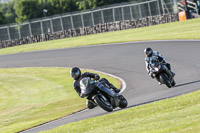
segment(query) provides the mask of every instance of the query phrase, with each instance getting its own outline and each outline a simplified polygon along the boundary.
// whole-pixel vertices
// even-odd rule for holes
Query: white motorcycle
[[[170,71],[168,67],[167,69],[167,66],[164,64],[160,62],[156,59],[154,60],[152,60],[150,64],[151,70],[150,70],[152,74],[153,72],[153,77],[157,78],[162,84],[164,84],[169,88],[170,88],[176,84],[174,79],[173,77],[169,77],[171,76],[165,71]]]

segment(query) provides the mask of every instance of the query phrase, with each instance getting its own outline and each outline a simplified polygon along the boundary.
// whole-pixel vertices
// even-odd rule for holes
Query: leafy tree
[[[13,0],[0,0],[0,2],[4,2],[4,3],[12,1],[15,1]]]
[[[11,0],[5,3],[2,3],[0,8],[2,9],[2,13],[3,13],[8,24],[9,23],[14,23],[17,16],[15,12],[14,5],[16,1],[11,1]]]
[[[98,3],[98,1],[96,0],[80,0],[76,3],[79,7],[79,11],[80,10],[93,9],[97,7]]]
[[[52,15],[59,14],[67,12],[77,11],[78,10],[78,6],[76,4],[76,0],[45,0],[47,1],[42,0],[43,2],[44,7],[43,5],[43,7],[48,10],[48,15]]]
[[[16,22],[21,23],[25,21],[39,17],[43,16],[42,15],[41,5],[39,4],[38,0],[20,0],[17,2],[16,3],[14,7],[17,15]]]
[[[80,10],[92,9],[97,7],[102,6],[113,4],[118,3],[132,1],[130,0],[78,0],[76,4],[78,5]]]
[[[0,9],[0,24],[5,24],[6,22],[5,17],[1,11]]]

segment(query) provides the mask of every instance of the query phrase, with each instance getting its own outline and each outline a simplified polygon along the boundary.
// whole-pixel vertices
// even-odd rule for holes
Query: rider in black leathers
[[[93,79],[98,80],[100,79],[100,76],[97,74],[86,72],[82,74],[81,75],[81,71],[78,67],[74,67],[72,68],[70,73],[73,79],[75,80],[73,86],[76,91],[81,98],[83,98],[83,95],[81,93],[80,84],[80,80],[85,77],[95,78]],[[94,109],[92,108],[96,107],[96,105],[93,100],[89,97],[87,97],[88,100],[86,104],[88,105],[86,106],[90,109]],[[108,79],[103,78],[100,80],[104,80],[106,84],[110,87],[117,93],[118,93],[121,91],[118,89],[107,80]]]

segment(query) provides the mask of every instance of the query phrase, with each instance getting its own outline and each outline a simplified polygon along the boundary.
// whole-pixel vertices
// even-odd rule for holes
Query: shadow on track
[[[200,82],[200,80],[196,80],[196,81],[189,82],[176,85],[175,87],[178,87],[187,85],[196,83]]]

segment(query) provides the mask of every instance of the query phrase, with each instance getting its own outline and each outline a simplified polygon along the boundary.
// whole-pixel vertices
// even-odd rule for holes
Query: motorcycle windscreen
[[[92,92],[92,88],[90,84],[91,84],[92,81],[91,81],[89,77],[86,77],[82,79],[81,80],[80,82],[81,94],[88,95]]]

